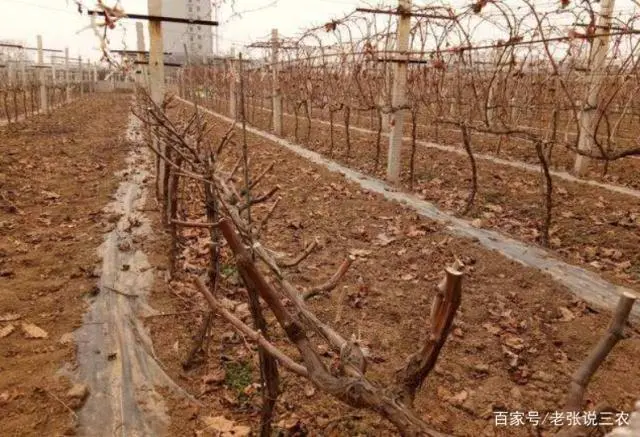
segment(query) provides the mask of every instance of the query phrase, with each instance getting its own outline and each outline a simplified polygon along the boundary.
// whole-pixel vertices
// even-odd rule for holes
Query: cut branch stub
[[[621,295],[610,325],[606,332],[577,371],[573,374],[569,392],[566,403],[566,409],[569,411],[578,411],[582,409],[582,405],[584,394],[591,378],[604,361],[613,348],[623,337],[624,327],[632,308],[635,303],[637,296],[630,293],[625,293]]]
[[[461,301],[461,290],[463,273],[452,266],[445,270],[445,278],[442,296],[434,299],[431,314],[429,332],[419,350],[408,358],[406,365],[396,372],[396,381],[400,396],[407,405],[412,405],[417,391],[436,363],[440,352],[445,343],[452,326],[456,313]]]

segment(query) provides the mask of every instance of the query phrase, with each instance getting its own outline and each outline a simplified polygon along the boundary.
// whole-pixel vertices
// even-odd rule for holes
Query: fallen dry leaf
[[[55,200],[60,198],[61,196],[58,194],[54,192],[50,191],[42,190],[42,192],[41,192],[46,200]]]
[[[305,388],[305,395],[308,397],[312,397],[315,393],[315,387],[312,385],[307,385]]]
[[[521,338],[513,335],[509,335],[509,334],[502,338],[503,343],[507,346],[517,351],[521,351],[524,347],[524,340]]]
[[[29,323],[22,323],[22,329],[25,334],[25,338],[40,339],[47,338],[48,334],[45,330],[33,324]]]
[[[462,391],[453,396],[452,396],[447,399],[451,404],[456,405],[461,405],[468,397],[468,393],[466,390],[462,390]]]
[[[503,211],[503,207],[493,204],[489,203],[484,205],[484,208],[488,209],[490,211],[497,213],[502,213]]]
[[[0,338],[4,338],[8,336],[15,330],[15,326],[11,324],[8,325],[4,327],[5,328],[0,329]]]
[[[224,369],[219,369],[217,370],[204,376],[202,381],[206,384],[216,384],[220,383],[224,381],[226,377],[226,373]]]
[[[408,231],[406,235],[411,238],[422,236],[426,235],[426,231],[419,229],[418,230],[415,226],[411,226],[409,231]]]
[[[517,367],[519,362],[519,355],[514,353],[504,346],[502,346],[502,349],[504,354],[509,360],[509,366],[513,368]]]
[[[7,313],[5,314],[0,316],[0,322],[8,322],[17,320],[21,318],[22,317],[18,314],[14,313]]]
[[[208,416],[201,419],[206,427],[205,429],[214,430],[220,432],[227,432],[231,431],[234,427],[234,422],[225,418],[224,416],[219,416],[211,417],[213,416]]]
[[[416,275],[410,273],[406,273],[401,276],[401,279],[404,281],[408,281],[412,280],[416,278]]]
[[[236,425],[231,431],[231,432],[225,434],[224,437],[231,437],[229,436],[238,437],[248,437],[251,433],[251,428],[248,426],[240,425]]]
[[[560,310],[561,316],[560,321],[565,322],[571,321],[571,320],[575,319],[575,317],[574,313],[569,310],[568,308],[564,307],[559,307],[559,312]]]
[[[59,340],[59,343],[63,345],[72,344],[74,340],[74,338],[73,333],[66,333],[62,335]]]
[[[209,416],[201,419],[206,426],[207,427],[195,433],[199,436],[212,435],[223,437],[248,437],[251,433],[251,428],[244,425],[237,425],[231,420],[226,419],[224,416],[217,416],[213,417]]]
[[[490,323],[485,323],[482,325],[490,334],[495,335],[496,335],[501,332],[501,329],[498,327]]]
[[[372,251],[371,250],[361,249],[351,249],[350,251],[349,249],[349,254],[353,256],[366,257],[372,253]]]
[[[377,240],[376,244],[383,247],[388,245],[397,239],[388,236],[386,235],[387,234],[381,233],[376,236]]]
[[[602,251],[602,255],[615,261],[618,261],[622,259],[623,255],[623,254],[620,250],[616,249],[603,249]]]

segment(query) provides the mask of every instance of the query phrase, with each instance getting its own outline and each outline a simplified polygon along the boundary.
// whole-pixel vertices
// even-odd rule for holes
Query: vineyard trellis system
[[[351,127],[368,127],[372,132],[372,165],[377,170],[384,162],[382,139],[389,135],[389,160],[395,160],[405,132],[409,131],[409,166],[402,172],[411,187],[416,179],[416,154],[418,137],[442,141],[446,132],[457,137],[468,158],[470,186],[459,213],[466,216],[472,209],[480,186],[474,151],[478,143],[495,142],[496,155],[504,149],[533,149],[540,166],[542,202],[541,244],[549,245],[555,191],[551,170],[559,157],[576,156],[575,172],[583,175],[587,159],[602,162],[606,173],[610,163],[640,154],[634,127],[640,118],[638,102],[638,32],[633,28],[637,17],[614,17],[596,13],[589,2],[573,5],[565,1],[536,5],[531,1],[509,2],[480,0],[458,14],[446,6],[417,7],[404,0],[396,10],[363,9],[310,30],[296,38],[280,39],[275,31],[270,43],[256,44],[255,50],[271,50],[265,63],[241,57],[219,65],[188,65],[174,77],[180,95],[196,104],[192,115],[169,116],[177,108],[170,97],[159,103],[153,91],[138,90],[135,113],[147,128],[148,144],[157,159],[157,196],[163,208],[162,218],[171,236],[171,266],[175,274],[183,228],[206,228],[210,237],[208,277],[192,280],[211,309],[258,346],[263,394],[261,435],[270,436],[272,418],[279,391],[279,367],[310,380],[317,388],[356,408],[367,408],[391,422],[403,436],[441,436],[412,409],[416,393],[434,368],[450,332],[462,297],[463,262],[447,267],[430,310],[425,336],[390,384],[373,384],[366,375],[369,351],[354,338],[347,340],[310,310],[305,300],[335,288],[354,260],[348,256],[330,280],[304,289],[291,283],[286,269],[297,266],[317,248],[312,242],[295,259],[288,259],[261,244],[261,231],[278,205],[278,186],[253,194],[276,163],[265,164],[258,175],[250,175],[246,123],[266,124],[279,133],[285,116],[293,119],[293,137],[308,144],[327,140],[329,154],[334,155],[340,137],[347,160],[354,153]],[[568,412],[580,410],[588,382],[619,339],[637,296],[623,293],[608,330],[572,378],[565,405]],[[246,291],[253,328],[232,314],[219,296],[222,257],[233,260]],[[210,128],[198,107],[202,105],[228,113],[237,120],[216,145],[203,141]],[[263,310],[269,308],[290,344],[299,352],[300,362],[276,345]],[[339,357],[336,366],[327,365],[315,346],[321,340]],[[313,125],[320,121],[329,124],[328,138],[314,138]],[[221,154],[232,153],[236,163],[230,170],[219,166]],[[191,367],[194,354],[202,351],[203,333],[183,364]],[[573,25],[587,19],[586,30],[565,32],[567,17]],[[185,210],[200,208],[201,221],[187,221]],[[270,208],[258,221],[253,206],[271,202]],[[205,318],[201,332],[208,332],[212,315]],[[342,136],[336,134],[336,117],[341,117]],[[487,41],[486,35],[502,34],[504,39]],[[305,118],[306,132],[300,132],[300,117]],[[563,430],[568,436],[579,431],[575,430]]]
[[[460,142],[469,159],[471,179],[468,197],[460,212],[470,212],[478,187],[477,167],[473,151],[479,146],[498,155],[504,150],[535,157],[541,169],[542,199],[546,208],[541,223],[541,243],[548,246],[553,202],[553,180],[550,173],[555,161],[566,163],[568,156],[576,156],[575,171],[580,175],[587,173],[589,159],[601,164],[606,175],[612,162],[640,155],[640,144],[635,127],[640,120],[638,62],[638,31],[633,30],[638,17],[630,16],[606,33],[609,25],[588,3],[564,7],[554,2],[545,8],[527,1],[479,3],[458,14],[442,6],[443,14],[434,16],[432,7],[406,9],[413,20],[410,28],[408,50],[399,50],[395,14],[381,15],[358,11],[291,39],[272,38],[271,42],[254,45],[259,50],[271,49],[271,61],[256,61],[244,69],[244,98],[248,101],[247,119],[265,125],[259,112],[269,112],[269,126],[278,134],[282,116],[293,117],[295,139],[313,143],[313,121],[329,121],[329,154],[335,147],[336,118],[341,117],[346,158],[352,154],[352,127],[369,127],[374,148],[373,165],[376,171],[384,159],[382,141],[396,121],[389,118],[407,110],[410,120],[402,126],[411,139],[409,166],[403,170],[411,187],[416,177],[415,159],[417,139]],[[230,59],[222,66],[191,66],[180,73],[182,96],[236,117],[238,61]],[[398,74],[391,69],[406,64],[406,103],[393,107],[393,84]],[[585,32],[566,31],[567,16],[571,22],[590,21]],[[402,128],[398,136],[390,132],[389,158],[394,142],[402,141]],[[505,35],[501,41],[486,42],[486,35]],[[301,133],[300,120],[305,120],[306,131]]]
[[[81,58],[69,58],[68,50],[42,49],[42,41],[39,36],[37,48],[24,47],[20,45],[6,44],[0,44],[0,46],[10,49],[4,56],[0,55],[0,119],[8,123],[13,123],[39,113],[50,113],[52,109],[69,102],[77,96],[81,96],[86,92],[95,91],[95,84],[97,80],[97,70],[88,64],[84,66]],[[28,60],[26,52],[30,50],[37,51],[37,59],[35,63]],[[43,62],[45,53],[50,54],[50,59],[48,63]],[[58,55],[63,52],[64,56]]]
[[[396,371],[395,380],[386,386],[371,382],[366,376],[368,358],[371,352],[354,337],[349,340],[343,337],[330,325],[320,320],[307,305],[307,300],[336,288],[354,260],[352,255],[346,258],[332,277],[323,283],[302,288],[291,282],[287,270],[297,266],[318,248],[313,241],[295,258],[284,257],[260,243],[261,233],[280,201],[274,198],[280,187],[276,186],[258,195],[254,194],[264,177],[274,169],[274,162],[265,165],[255,177],[250,174],[243,101],[239,101],[240,125],[233,123],[217,144],[204,141],[211,129],[198,107],[190,114],[180,111],[171,96],[158,107],[146,91],[139,89],[135,113],[152,137],[147,142],[165,172],[158,172],[165,180],[156,184],[164,224],[171,235],[170,270],[175,276],[183,239],[181,235],[184,229],[207,229],[210,237],[208,278],[197,277],[192,280],[211,309],[258,346],[263,393],[261,435],[271,435],[271,423],[279,393],[278,367],[308,379],[318,388],[355,408],[366,408],[389,420],[403,436],[445,436],[430,427],[412,408],[416,394],[433,369],[450,332],[462,297],[462,282],[465,265],[458,260],[446,270],[430,309],[427,333],[416,351],[407,358],[405,366]],[[581,406],[587,385],[608,354],[622,337],[622,332],[636,299],[635,295],[626,293],[621,296],[610,327],[573,377],[564,408],[576,412]],[[250,327],[233,313],[220,295],[222,259],[235,259],[235,265],[245,287],[254,327]],[[298,362],[272,341],[260,298],[264,302],[289,341],[299,353],[303,363]],[[212,322],[212,313],[205,318],[195,344],[182,366],[186,369],[193,367],[195,355],[203,352],[203,342]],[[318,352],[317,341],[324,341],[339,357],[337,364],[327,365]],[[226,153],[233,155],[234,166],[225,169],[218,164]],[[256,217],[253,206],[271,202],[267,211]],[[562,431],[570,435],[580,431],[574,428]],[[203,218],[196,221],[186,219],[195,215]]]

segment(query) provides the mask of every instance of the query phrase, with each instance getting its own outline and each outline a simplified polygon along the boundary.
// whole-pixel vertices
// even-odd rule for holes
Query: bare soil
[[[9,122],[15,122],[18,120],[23,120],[24,116],[30,117],[38,113],[40,106],[40,98],[39,87],[28,87],[27,91],[17,90],[0,90],[0,125]],[[65,103],[65,91],[63,87],[58,88],[49,88],[47,91],[49,105],[53,108],[57,107]],[[72,98],[76,98],[75,91]]]
[[[444,267],[459,257],[466,265],[462,304],[455,326],[433,374],[429,376],[416,401],[416,410],[438,430],[460,436],[519,436],[552,434],[559,429],[547,425],[538,430],[526,427],[495,428],[493,411],[554,411],[561,408],[571,375],[607,327],[611,312],[590,307],[540,272],[526,268],[470,241],[448,235],[438,224],[420,217],[407,208],[389,202],[255,135],[248,134],[252,174],[258,174],[273,160],[275,170],[260,183],[259,194],[278,184],[281,201],[264,233],[262,242],[271,249],[294,256],[316,237],[322,246],[299,266],[288,271],[293,283],[302,288],[326,281],[351,250],[360,250],[360,255],[336,291],[310,301],[321,320],[332,323],[346,338],[356,334],[373,352],[367,375],[383,384],[413,351],[426,332],[425,318]],[[207,435],[206,418],[220,416],[258,431],[260,400],[259,376],[255,349],[219,317],[215,317],[200,364],[188,372],[181,367],[195,341],[207,307],[192,285],[193,276],[207,273],[209,237],[205,230],[185,229],[181,234],[182,249],[176,276],[170,282],[157,281],[151,304],[167,315],[147,318],[157,354],[171,376],[202,403],[201,407],[173,397],[170,406],[172,423],[169,435]],[[396,434],[388,424],[371,413],[354,410],[329,397],[308,382],[282,371],[281,394],[274,423],[279,435],[372,436]],[[629,412],[640,388],[639,375],[640,339],[635,323],[596,375],[588,391],[586,410],[601,404]],[[236,314],[247,319],[246,295],[228,253],[224,255],[222,270],[225,279],[218,292],[235,304]],[[198,186],[183,180],[181,218],[202,221],[203,200]],[[274,341],[298,360],[296,351],[285,343],[283,331],[271,328]],[[228,127],[212,117],[212,140],[215,144]],[[226,153],[221,166],[229,170],[239,155],[237,148]],[[156,252],[169,249],[167,234],[157,233]],[[262,220],[270,204],[254,207],[253,220]],[[328,366],[337,358],[320,345]],[[169,261],[159,253],[156,262],[166,270]]]
[[[131,96],[123,95],[92,95],[56,110],[49,116],[36,116],[26,121],[0,128],[0,331],[7,333],[12,325],[16,330],[0,338],[0,426],[2,436],[50,436],[75,433],[73,413],[68,409],[79,406],[66,396],[71,383],[60,369],[74,370],[75,348],[69,334],[79,327],[85,310],[85,297],[92,293],[96,284],[94,273],[97,261],[96,250],[103,240],[102,235],[109,223],[102,210],[115,191],[119,179],[113,173],[123,168],[128,145],[124,138]],[[47,338],[27,338],[22,324],[32,324],[43,330]]]
[[[350,251],[357,250],[358,258],[336,290],[309,301],[319,317],[335,326],[346,337],[357,336],[372,350],[367,376],[384,385],[426,333],[426,315],[444,267],[457,258],[466,263],[462,305],[437,367],[418,395],[415,408],[434,428],[458,436],[520,436],[553,434],[559,428],[547,425],[537,430],[525,427],[495,428],[493,411],[552,411],[561,409],[571,375],[603,333],[612,314],[577,299],[541,272],[526,268],[468,240],[450,236],[440,226],[359,187],[253,134],[247,136],[254,176],[275,160],[274,171],[257,186],[260,194],[279,184],[280,203],[264,232],[263,244],[294,257],[314,238],[321,242],[318,250],[287,274],[300,289],[326,281]],[[67,335],[79,327],[86,307],[85,297],[95,292],[96,251],[112,219],[101,212],[117,188],[116,171],[122,169],[129,146],[125,138],[130,95],[93,95],[45,115],[0,130],[0,332],[14,331],[0,338],[0,428],[3,436],[39,436],[75,434],[72,409],[80,406],[66,395],[71,383],[61,369],[74,370],[75,350]],[[160,209],[151,195],[145,212],[154,222],[154,239],[140,243],[157,275],[150,305],[160,313],[146,318],[157,357],[172,378],[200,401],[200,406],[166,392],[171,423],[167,436],[216,435],[214,426],[204,431],[208,418],[220,416],[258,432],[261,390],[255,348],[216,315],[194,368],[186,372],[181,365],[189,353],[208,309],[192,285],[193,276],[206,274],[210,240],[206,230],[184,228],[180,235],[180,254],[175,278],[168,279],[170,240],[160,221]],[[273,426],[280,435],[369,436],[396,435],[395,430],[374,414],[346,407],[303,379],[281,371],[281,394]],[[640,387],[640,334],[634,322],[593,380],[586,397],[586,410],[599,405],[630,412]],[[506,188],[489,183],[494,172],[512,185],[516,180],[524,184],[504,194],[508,201],[486,199],[477,204],[476,217],[502,226],[504,210],[522,222],[518,203],[511,203],[518,189],[528,198],[531,217],[523,228],[535,229],[536,187],[525,175],[499,173],[498,169],[486,168],[481,187],[491,186],[499,197]],[[440,192],[428,188],[426,193],[454,211],[464,197],[465,163],[442,164],[455,159],[425,155],[418,168],[436,175],[419,183],[442,179]],[[600,240],[625,253],[619,264],[635,253],[622,244],[636,241],[624,224],[588,227],[569,233],[576,222],[569,221],[554,235],[576,246]],[[604,207],[583,206],[586,217],[615,217],[615,207],[633,213],[638,209],[627,198],[594,200],[594,195],[566,186],[566,211],[574,213],[581,198],[604,203]],[[223,253],[221,294],[233,304],[236,314],[251,323],[244,304],[247,298],[229,253]],[[190,181],[182,180],[180,217],[190,220],[203,220],[202,188]],[[370,165],[370,153],[370,139],[355,140],[354,155],[345,163]],[[272,340],[297,360],[299,356],[269,315]],[[602,271],[624,285],[638,280],[623,268],[624,277],[614,268]],[[228,127],[212,117],[210,141],[216,144]],[[240,150],[230,147],[219,165],[228,170],[236,162]],[[47,338],[27,338],[22,324],[33,324],[45,332]],[[318,347],[329,367],[338,358],[319,343]],[[270,203],[252,208],[254,221],[263,218]],[[312,137],[309,147],[326,148],[319,134]],[[597,261],[603,262],[605,252],[596,252]],[[345,154],[338,145],[336,157]]]
[[[550,232],[549,249],[567,262],[588,268],[617,284],[637,288],[640,283],[640,202],[637,198],[594,187],[554,178],[553,208]],[[540,245],[544,211],[541,175],[478,159],[478,190],[473,207],[465,216],[478,226],[497,230],[525,242]],[[402,166],[402,187],[454,215],[461,216],[471,188],[471,172],[467,157],[438,150],[417,147],[414,160],[415,171],[413,184],[409,174],[411,149],[405,141]],[[384,179],[386,168],[386,153],[387,141],[383,137],[379,165],[375,164],[375,136],[359,132],[350,131],[351,149],[347,155],[345,128],[334,128],[334,148],[330,147],[329,125],[312,123],[308,140],[306,119],[300,117],[297,139],[293,119],[285,116],[283,126],[284,136],[362,172]],[[254,123],[263,128],[269,128],[268,112],[255,111]]]
[[[479,153],[517,162],[524,162],[534,165],[539,165],[539,160],[534,145],[531,141],[492,134],[470,131],[471,143],[474,153]],[[640,157],[632,158],[628,157],[607,163],[600,160],[591,160],[585,178],[607,183],[612,183],[640,190],[640,179],[638,175],[640,168]],[[440,124],[436,126],[427,114],[418,114],[416,132],[418,140],[455,146],[463,151],[461,129]],[[247,98],[247,117],[253,122],[261,123],[262,127],[268,128],[270,117],[270,100],[263,101],[259,98]],[[552,169],[560,171],[572,171],[575,159],[575,153],[563,146],[555,146],[550,155],[550,165]],[[622,125],[616,136],[620,151],[635,148],[639,139],[633,121]],[[377,123],[375,112],[351,110],[350,125],[376,131]],[[203,104],[212,106],[226,114],[229,110],[226,102],[219,99],[211,99]],[[544,129],[549,125],[547,120],[538,120],[531,114],[524,124]],[[313,108],[311,118],[329,121],[328,112]],[[299,126],[301,137],[306,131],[306,121],[302,110],[299,110]],[[407,115],[404,130],[404,137],[411,136],[411,119]],[[334,114],[334,123],[344,124],[344,113],[340,111]],[[291,102],[285,102],[284,111],[288,114],[295,114]],[[563,133],[559,133],[562,140],[572,141],[576,138],[573,134],[566,139]],[[369,135],[368,142],[375,141],[375,136]],[[292,115],[284,116],[285,120],[293,120]],[[384,137],[382,143],[386,146],[388,140]],[[559,124],[564,126],[565,122]],[[294,132],[292,127],[290,133]]]

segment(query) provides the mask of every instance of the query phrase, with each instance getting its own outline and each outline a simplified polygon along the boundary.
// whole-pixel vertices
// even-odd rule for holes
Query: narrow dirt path
[[[86,308],[86,298],[96,292],[96,248],[102,243],[104,230],[111,225],[102,210],[116,190],[119,178],[115,173],[124,167],[124,159],[130,146],[124,137],[130,102],[129,95],[94,95],[57,109],[49,116],[38,116],[16,125],[0,128],[0,385],[1,434],[8,436],[51,436],[72,432],[76,414],[68,410],[82,404],[82,392],[69,396],[70,381],[59,374],[63,365],[69,372],[75,368],[76,355],[72,332],[79,327]]]

